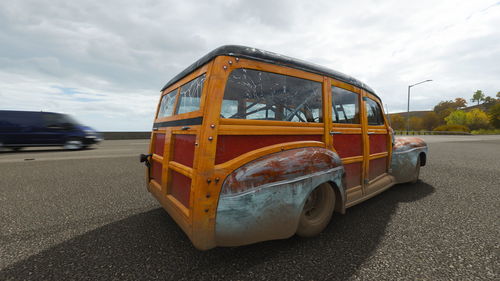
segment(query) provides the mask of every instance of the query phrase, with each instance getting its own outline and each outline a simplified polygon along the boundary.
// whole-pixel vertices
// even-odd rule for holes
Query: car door
[[[386,123],[380,101],[372,95],[367,93],[363,98],[364,116],[364,122],[366,122],[367,134],[365,148],[367,151],[367,164],[365,168],[365,179],[364,177],[365,188],[364,192],[366,195],[375,192],[380,189],[385,187],[385,184],[377,184],[377,181],[382,180],[388,173],[391,141],[391,137],[389,133],[389,129]]]
[[[361,91],[353,86],[337,81],[333,81],[331,87],[331,105],[332,125],[330,133],[334,150],[338,153],[342,160],[346,176],[345,178],[346,182],[347,204],[353,203],[363,197],[362,180],[365,167],[363,136],[363,130],[361,122]]]

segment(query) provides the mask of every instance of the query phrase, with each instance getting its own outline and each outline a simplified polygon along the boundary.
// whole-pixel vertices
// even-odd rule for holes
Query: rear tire
[[[297,235],[304,237],[312,237],[317,235],[323,231],[331,220],[335,205],[335,192],[329,184],[323,183],[314,189],[306,200],[301,214],[297,231]]]

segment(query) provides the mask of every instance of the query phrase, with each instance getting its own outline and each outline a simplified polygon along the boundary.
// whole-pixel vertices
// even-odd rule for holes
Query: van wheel
[[[318,235],[327,226],[331,219],[335,205],[335,192],[329,184],[323,183],[313,190],[310,194],[305,203],[301,214],[297,231],[297,235],[304,237],[312,237]]]
[[[417,182],[419,178],[420,169],[421,165],[421,156],[419,155],[417,159],[414,175],[412,181],[410,183],[414,184],[417,183]]]
[[[71,138],[66,141],[64,145],[64,149],[71,150],[78,150],[83,148],[83,142],[79,139],[75,138]]]

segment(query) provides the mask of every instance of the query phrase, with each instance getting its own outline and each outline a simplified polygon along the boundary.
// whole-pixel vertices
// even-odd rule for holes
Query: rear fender
[[[248,244],[266,240],[281,239],[292,236],[296,231],[300,215],[305,201],[312,190],[321,184],[327,182],[335,186],[342,199],[342,207],[345,201],[345,191],[343,187],[342,177],[344,172],[339,156],[333,151],[320,147],[302,147],[278,152],[250,161],[232,172],[223,183],[218,205],[216,219],[216,243],[220,246],[234,246]]]

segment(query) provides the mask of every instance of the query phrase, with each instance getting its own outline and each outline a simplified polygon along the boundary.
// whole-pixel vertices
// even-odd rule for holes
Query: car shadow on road
[[[345,280],[352,276],[374,252],[384,235],[387,226],[399,203],[417,201],[433,193],[434,187],[420,180],[415,186],[407,184],[395,186],[382,194],[349,209],[345,215],[335,214],[332,221],[322,234],[314,238],[307,239],[294,236],[289,239],[263,242],[247,246],[232,248],[217,248],[207,251],[199,251],[194,248],[188,239],[163,209],[156,209],[131,216],[127,218],[104,226],[52,247],[6,268],[0,274],[0,280],[27,280],[31,279],[54,280],[80,279],[101,280],[139,280],[162,279],[174,280],[193,279],[216,279],[243,280],[264,279],[295,280],[299,279],[316,280]]]

